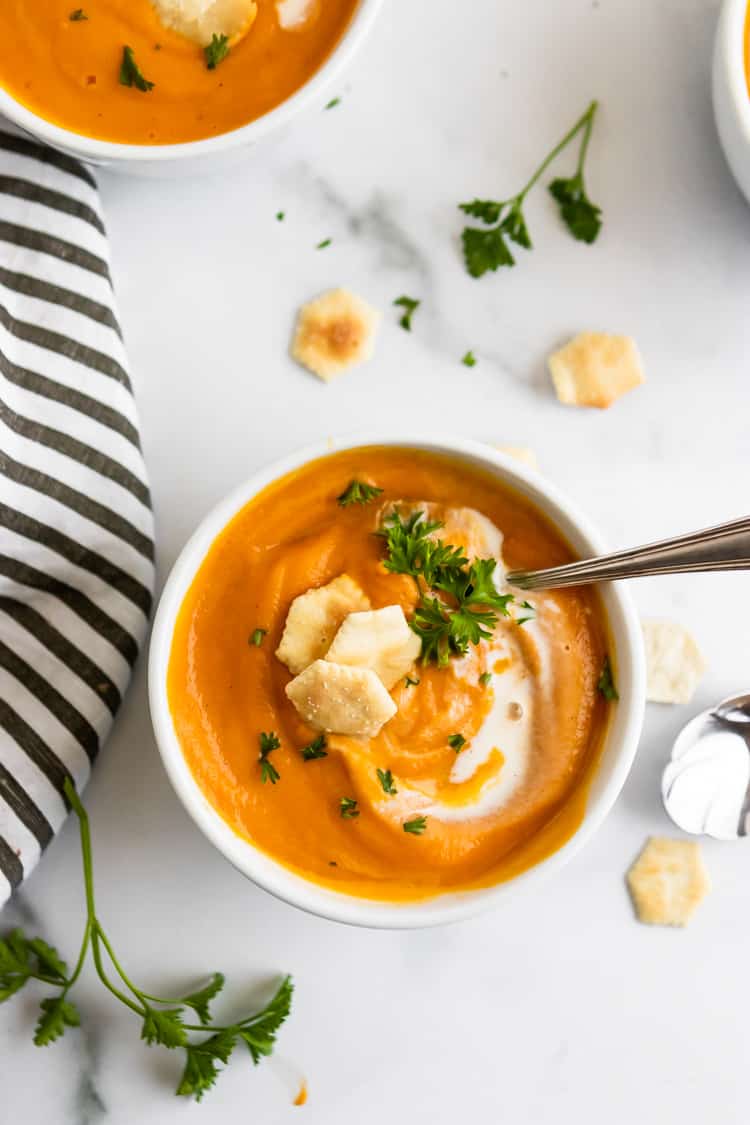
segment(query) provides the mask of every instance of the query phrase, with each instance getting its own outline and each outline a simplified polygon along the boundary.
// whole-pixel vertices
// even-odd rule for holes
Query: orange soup
[[[318,70],[339,41],[357,6],[357,0],[313,0],[305,20],[287,29],[281,25],[277,0],[258,0],[256,17],[247,34],[230,45],[228,55],[210,70],[203,48],[161,23],[151,0],[87,0],[80,9],[76,0],[1,0],[0,5],[0,83],[19,102],[54,124],[93,138],[137,144],[161,144],[194,141],[230,131],[256,119],[288,98]],[[141,75],[153,88],[145,90],[120,82],[124,48],[128,46]]]
[[[493,884],[519,873],[559,848],[575,832],[584,814],[587,789],[602,744],[610,702],[606,617],[594,591],[582,588],[523,595],[506,588],[503,568],[552,566],[569,561],[573,554],[558,532],[527,500],[485,472],[450,457],[402,448],[369,447],[329,455],[282,478],[246,505],[213,543],[184,600],[177,620],[168,669],[168,701],[178,737],[194,777],[214,807],[237,833],[304,878],[346,893],[378,900],[417,900],[445,892]]]

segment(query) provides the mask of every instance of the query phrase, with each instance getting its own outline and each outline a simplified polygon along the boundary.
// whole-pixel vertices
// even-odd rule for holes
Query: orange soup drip
[[[70,14],[78,6],[70,0],[0,0],[0,82],[16,100],[46,119],[79,134],[110,141],[140,144],[162,144],[192,141],[224,133],[255,120],[288,98],[319,69],[339,40],[357,6],[357,0],[320,0],[313,4],[311,19],[296,30],[281,29],[274,0],[258,0],[258,14],[253,26],[214,70],[208,70],[202,48],[161,23],[150,0],[90,0],[82,6],[88,19],[71,22]],[[130,46],[141,72],[155,87],[146,93],[118,83],[124,45]]]
[[[450,458],[410,450],[377,447],[329,455],[274,484],[249,503],[215,540],[185,599],[177,620],[168,673],[168,699],[177,733],[192,772],[210,801],[233,829],[282,864],[314,882],[354,895],[392,901],[416,900],[443,892],[493,884],[528,868],[560,847],[575,832],[584,814],[587,788],[602,742],[609,708],[595,688],[606,651],[606,620],[596,594],[587,588],[554,592],[554,679],[535,715],[529,774],[502,809],[458,820],[431,817],[425,833],[412,836],[386,814],[411,786],[426,804],[436,796],[460,815],[494,778],[504,779],[507,768],[502,744],[465,782],[452,783],[448,777],[459,756],[447,741],[455,731],[464,734],[467,754],[507,670],[492,688],[480,684],[484,666],[478,648],[446,669],[416,665],[417,686],[400,682],[391,691],[399,711],[370,742],[329,734],[327,758],[305,762],[299,751],[318,734],[304,723],[283,693],[292,676],[275,655],[290,604],[297,595],[347,572],[366,591],[374,609],[398,602],[410,613],[415,599],[413,580],[388,574],[382,566],[383,541],[374,535],[382,501],[410,498],[478,509],[504,532],[503,559],[508,567],[538,568],[568,562],[573,554],[554,527],[526,500],[485,473]],[[340,508],[335,499],[353,478],[369,480],[384,490],[376,503]],[[258,757],[260,732],[276,732],[282,744],[271,757],[281,777],[275,785],[262,783]],[[385,794],[375,769],[392,770],[399,797]],[[360,815],[347,820],[340,815],[341,797],[357,799]],[[515,626],[521,646],[534,655],[528,629]],[[268,631],[260,647],[247,642],[257,627]]]
[[[293,1106],[302,1106],[306,1104],[308,1100],[308,1089],[306,1081],[303,1080],[301,1084],[298,1092],[293,1102]]]

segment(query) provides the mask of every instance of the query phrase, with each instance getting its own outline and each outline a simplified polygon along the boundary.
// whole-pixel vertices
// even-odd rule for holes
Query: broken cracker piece
[[[647,699],[652,702],[667,703],[689,703],[706,668],[705,661],[693,636],[681,625],[672,621],[647,619],[642,622],[647,666]]]
[[[537,456],[534,450],[529,447],[499,444],[494,447],[499,451],[515,459],[533,469],[539,470],[539,464]]]
[[[304,720],[317,730],[359,737],[374,737],[398,709],[377,675],[371,669],[351,667],[320,659],[314,662],[286,686],[286,694]]]
[[[257,3],[253,0],[152,0],[160,20],[167,27],[171,28],[202,47],[209,45],[214,35],[227,37],[232,45],[249,31],[257,15]]]
[[[327,292],[302,307],[299,313],[292,348],[292,357],[323,380],[328,381],[372,357],[376,330],[380,314],[359,297],[345,289],[336,289]]]
[[[350,666],[371,668],[379,677],[386,689],[390,689],[411,670],[421,650],[421,640],[408,625],[402,609],[399,605],[392,605],[374,611],[356,612],[349,614],[341,625],[325,658],[329,661]]]
[[[627,882],[639,921],[650,924],[682,927],[687,924],[697,907],[710,890],[710,882],[698,842],[651,836],[627,874]]]
[[[606,408],[624,394],[645,382],[645,376],[636,343],[631,337],[589,332],[585,332],[578,335],[548,358],[548,366],[559,402],[571,405]]]
[[[359,585],[346,574],[342,574],[324,586],[311,589],[295,598],[290,605],[280,643],[275,654],[295,675],[326,654],[341,624],[350,612],[370,609],[370,600]]]

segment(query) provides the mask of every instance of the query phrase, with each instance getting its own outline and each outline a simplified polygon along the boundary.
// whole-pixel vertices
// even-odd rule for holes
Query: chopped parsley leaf
[[[458,754],[466,744],[466,740],[463,735],[459,733],[455,733],[448,738],[448,745]]]
[[[284,220],[285,218],[285,212],[283,211],[278,211],[275,216],[277,221],[280,222]]]
[[[418,686],[421,682],[419,678],[413,678],[407,675],[405,678],[405,686]]]
[[[471,349],[464,354],[461,361],[463,365],[470,368],[474,367],[477,363],[476,357]]]
[[[483,686],[488,686],[492,680],[492,674],[489,672],[485,672],[479,676],[479,683]]]
[[[358,803],[357,800],[346,797],[341,797],[339,806],[341,818],[350,819],[358,817],[360,813],[357,807]]]
[[[256,628],[251,635],[249,639],[249,644],[252,646],[259,647],[263,644],[263,639],[267,634],[267,629]]]
[[[531,603],[526,600],[519,603],[517,608],[522,609],[527,611],[526,614],[515,618],[515,622],[519,627],[530,621],[536,620],[536,609]]]
[[[393,778],[391,770],[386,770],[384,771],[377,767],[376,772],[382,788],[385,793],[389,795],[396,795],[398,791],[393,784]]]
[[[420,835],[424,833],[427,825],[427,820],[425,816],[417,816],[403,823],[402,826],[404,832],[416,835]]]
[[[88,16],[82,8],[74,10],[69,14],[69,20],[72,22],[79,22],[88,20]]]
[[[228,36],[214,33],[210,42],[204,49],[207,70],[214,70],[228,55],[230,51]]]
[[[301,749],[300,753],[305,762],[324,758],[327,756],[327,743],[325,735],[322,732],[316,739]]]
[[[607,656],[604,661],[601,674],[597,683],[597,689],[604,698],[609,701],[616,701],[620,699],[613,678],[609,657]]]
[[[372,501],[383,492],[383,489],[358,480],[352,479],[346,488],[337,498],[337,503],[342,507],[347,507],[354,504],[364,505]]]
[[[271,762],[268,757],[271,751],[278,749],[281,745],[280,741],[277,735],[273,732],[262,732],[259,736],[260,753],[258,759],[261,765],[261,779],[264,784],[268,780],[274,785],[280,778],[280,774]]]
[[[412,319],[414,313],[421,304],[420,300],[404,295],[394,300],[393,304],[405,310],[399,321],[399,325],[406,331],[411,331]]]
[[[140,70],[135,60],[134,53],[131,47],[124,45],[122,60],[119,75],[119,83],[128,87],[134,87],[142,92],[148,92],[154,88],[154,83],[147,80]]]

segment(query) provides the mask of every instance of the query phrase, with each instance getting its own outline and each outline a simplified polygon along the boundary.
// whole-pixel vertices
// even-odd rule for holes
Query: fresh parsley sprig
[[[433,662],[444,668],[452,657],[465,655],[470,645],[490,638],[500,616],[508,617],[513,595],[499,593],[493,581],[497,563],[493,558],[477,559],[470,564],[462,548],[446,543],[433,534],[444,525],[439,521],[426,521],[423,511],[415,511],[404,520],[396,510],[387,515],[382,526],[376,534],[385,539],[387,553],[382,565],[391,573],[411,575],[414,579],[420,595],[410,626],[422,641],[421,660],[425,663]],[[448,595],[451,601],[435,596],[435,592]]]
[[[442,522],[426,520],[422,511],[415,511],[404,520],[395,509],[385,517],[383,526],[375,533],[385,540],[387,556],[382,563],[390,573],[410,575],[416,580],[419,591],[423,591],[423,585],[432,586],[440,574],[446,575],[463,567],[468,563],[462,548],[446,544],[434,538],[434,533],[444,526]]]
[[[42,1000],[33,1040],[37,1046],[47,1046],[61,1037],[69,1027],[80,1026],[80,1013],[69,997],[90,952],[99,978],[106,989],[142,1021],[141,1037],[147,1044],[185,1050],[185,1065],[176,1093],[200,1099],[213,1085],[235,1048],[244,1042],[255,1064],[272,1052],[277,1032],[289,1014],[293,988],[290,976],[284,979],[269,1003],[260,1011],[227,1025],[213,1024],[209,1004],[224,988],[225,977],[215,972],[206,986],[178,998],[155,997],[138,988],[125,973],[97,914],[94,893],[92,848],[88,816],[70,779],[65,779],[64,793],[79,822],[87,918],[79,954],[72,972],[55,949],[40,938],[29,938],[17,928],[0,941],[0,1003],[8,1000],[31,981],[40,981],[56,991]]]
[[[523,207],[527,196],[552,162],[577,136],[582,135],[575,174],[568,178],[558,178],[552,181],[549,190],[559,205],[562,219],[574,238],[591,244],[595,241],[601,227],[601,209],[588,198],[585,187],[583,170],[598,104],[594,100],[585,112],[545,158],[518,194],[502,201],[476,200],[458,205],[464,213],[481,222],[489,229],[466,227],[461,234],[466,268],[472,277],[478,278],[488,271],[515,265],[515,259],[508,243],[513,243],[528,250],[533,248],[523,212]]]

